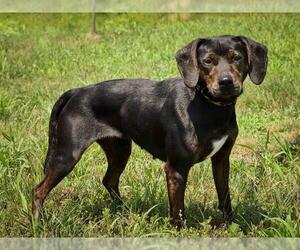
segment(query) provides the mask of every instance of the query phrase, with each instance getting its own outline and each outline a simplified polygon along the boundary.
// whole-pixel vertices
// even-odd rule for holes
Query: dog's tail
[[[79,89],[72,89],[68,91],[61,95],[54,105],[50,116],[49,128],[48,137],[48,150],[44,166],[44,171],[45,175],[47,173],[48,165],[53,154],[53,149],[56,142],[56,129],[60,113],[72,97],[77,93]]]

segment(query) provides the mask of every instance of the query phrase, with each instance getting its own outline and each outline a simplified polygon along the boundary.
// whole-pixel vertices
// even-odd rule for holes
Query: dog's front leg
[[[166,162],[164,169],[166,174],[168,193],[171,224],[175,226],[178,230],[183,227],[185,222],[184,211],[184,197],[186,186],[187,179],[189,168],[183,166],[182,168],[177,167],[170,164],[170,162]]]
[[[226,143],[221,149],[221,150],[214,155],[211,159],[212,163],[213,174],[219,202],[219,204],[218,208],[222,211],[224,219],[229,223],[232,219],[232,211],[230,195],[229,186],[228,184],[229,178],[230,163],[229,158],[233,144],[234,143]]]

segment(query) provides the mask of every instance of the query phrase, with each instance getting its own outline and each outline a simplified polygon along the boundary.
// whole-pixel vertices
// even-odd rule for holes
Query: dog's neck
[[[202,83],[198,83],[195,88],[196,92],[197,92],[202,96],[210,103],[217,106],[224,107],[233,106],[236,104],[237,98],[238,97],[228,100],[223,100],[215,98],[214,98],[210,95],[209,94],[207,89]]]

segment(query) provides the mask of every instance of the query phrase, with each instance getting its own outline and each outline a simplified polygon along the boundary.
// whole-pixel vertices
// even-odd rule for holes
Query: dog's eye
[[[240,55],[236,55],[233,57],[233,61],[237,62],[238,61],[242,58]]]
[[[211,65],[213,61],[209,58],[206,59],[205,58],[203,62],[207,65]]]

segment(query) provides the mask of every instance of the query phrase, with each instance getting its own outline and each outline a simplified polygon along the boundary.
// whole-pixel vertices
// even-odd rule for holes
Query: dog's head
[[[203,39],[196,39],[177,52],[176,57],[179,70],[183,78],[185,84],[189,87],[193,88],[199,83],[206,89],[208,94],[213,98],[222,100],[226,100],[238,97],[242,92],[243,82],[248,74],[252,82],[259,85],[263,80],[266,74],[268,58],[267,55],[267,48],[263,45],[243,36],[220,36]]]

